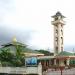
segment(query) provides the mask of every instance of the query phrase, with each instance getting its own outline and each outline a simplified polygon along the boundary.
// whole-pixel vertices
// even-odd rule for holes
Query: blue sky
[[[75,46],[75,34],[74,36],[75,32],[75,11],[74,6],[75,8],[74,0],[73,1],[71,0],[0,0],[0,40],[1,44],[6,43],[11,41],[14,36],[16,36],[17,40],[21,42],[25,43],[30,47],[36,49],[46,49],[50,48],[52,52],[53,48],[53,25],[51,25],[52,18],[50,17],[53,15],[58,11],[59,11],[65,16],[67,17],[64,20],[66,21],[66,25],[64,27],[64,49],[70,51],[72,51]]]

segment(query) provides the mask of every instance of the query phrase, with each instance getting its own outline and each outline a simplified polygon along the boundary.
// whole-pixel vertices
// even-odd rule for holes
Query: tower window
[[[63,51],[63,47],[61,47],[62,52]]]
[[[58,41],[58,37],[56,37],[56,41]]]
[[[58,30],[56,30],[56,33],[58,33]]]
[[[58,30],[56,28],[55,33],[57,36],[58,34]]]
[[[63,32],[61,28],[61,33],[63,36]]]
[[[57,18],[56,16],[55,21],[58,20],[58,16]]]
[[[62,37],[61,38],[62,40]]]
[[[56,47],[56,50],[58,50],[58,47]]]
[[[56,45],[58,45],[58,37],[56,37]]]
[[[63,25],[60,26],[63,27]]]
[[[58,26],[59,25],[55,25],[56,30]]]
[[[63,37],[61,37],[61,44],[63,44]]]
[[[56,53],[58,53],[58,47],[56,47]]]

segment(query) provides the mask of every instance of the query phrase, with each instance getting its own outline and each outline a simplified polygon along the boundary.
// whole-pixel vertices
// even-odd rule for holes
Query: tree
[[[24,66],[25,64],[25,55],[23,53],[23,49],[24,47],[19,45],[15,45],[16,51],[15,63],[13,63],[17,66]]]
[[[37,51],[44,54],[45,56],[49,56],[50,54],[50,56],[54,54],[46,50],[41,50],[43,49],[40,50],[35,50]]]
[[[0,60],[2,65],[5,66],[5,65],[8,66],[15,66],[13,67],[17,66],[18,67],[26,65],[25,64],[25,56],[26,55],[22,54],[23,50],[23,47],[21,46],[15,46],[16,50],[16,53],[15,54],[11,53],[10,49],[5,49],[7,50],[3,49],[1,50],[0,55]]]
[[[14,55],[10,52],[10,49],[5,49],[7,50],[3,49],[5,50],[2,49],[0,53],[0,59],[1,63],[3,66],[6,65],[12,65],[12,62],[11,64],[13,57],[14,59]]]

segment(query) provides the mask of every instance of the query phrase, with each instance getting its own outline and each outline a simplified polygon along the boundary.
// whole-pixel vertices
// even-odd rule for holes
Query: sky
[[[66,23],[64,26],[64,50],[68,51],[72,51],[75,46],[75,8],[74,10],[75,5],[75,1],[73,0],[0,0],[0,45],[6,43],[10,42],[14,36],[16,37],[18,41],[24,43],[28,45],[28,47],[32,48],[33,49],[50,49],[50,51],[53,51],[53,24],[52,26],[51,21],[54,20],[50,17],[56,14],[55,13],[58,11],[60,11],[66,18],[63,20],[67,22]]]

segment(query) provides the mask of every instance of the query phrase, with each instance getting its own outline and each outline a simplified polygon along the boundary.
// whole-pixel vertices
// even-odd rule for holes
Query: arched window
[[[63,37],[61,37],[61,44],[63,44]]]
[[[63,30],[61,28],[61,33],[63,36]]]

